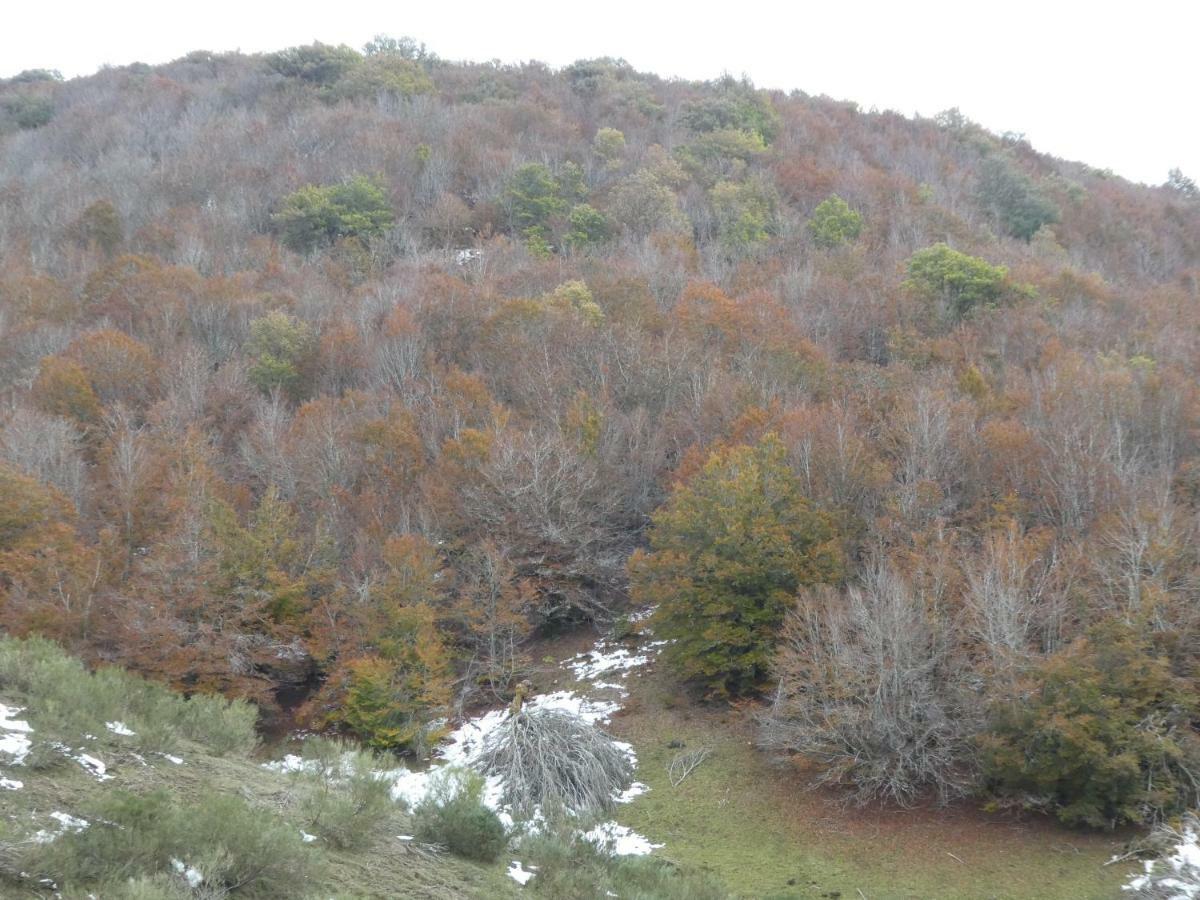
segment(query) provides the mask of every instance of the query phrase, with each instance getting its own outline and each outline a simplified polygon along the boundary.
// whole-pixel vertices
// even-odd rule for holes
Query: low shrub
[[[395,807],[389,782],[377,775],[390,766],[376,754],[343,741],[316,737],[305,741],[303,755],[306,764],[302,771],[308,787],[303,806],[309,828],[333,847],[341,849],[359,849],[367,844],[372,833]]]
[[[206,895],[254,898],[282,898],[302,895],[312,871],[310,852],[304,847],[298,830],[266,811],[253,808],[238,797],[215,795],[196,803],[186,803],[165,789],[141,795],[119,792],[102,796],[81,814],[91,823],[80,831],[68,830],[52,842],[32,845],[23,864],[25,871],[43,873],[65,889],[126,883],[133,879],[144,879],[134,897],[172,896],[153,892],[163,885],[187,878],[195,891],[204,890]]]
[[[460,770],[449,770],[436,779],[429,793],[415,810],[416,836],[422,841],[440,844],[459,856],[480,861],[494,861],[507,844],[508,834],[497,814],[482,803],[484,781],[477,773]]]
[[[257,708],[243,701],[201,694],[185,698],[160,685],[111,666],[90,673],[81,661],[68,655],[59,645],[41,638],[0,637],[0,687],[18,693],[40,741],[59,740],[74,744],[85,734],[108,735],[107,723],[120,722],[135,734],[128,736],[129,745],[154,752],[174,747],[181,738],[201,744],[215,755],[243,754],[256,746]]]

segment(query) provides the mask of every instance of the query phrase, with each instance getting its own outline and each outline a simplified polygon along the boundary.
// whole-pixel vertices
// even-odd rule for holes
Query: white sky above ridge
[[[747,74],[757,85],[855,101],[861,106],[929,116],[953,106],[991,130],[1023,132],[1038,150],[1111,170],[1132,180],[1159,185],[1175,165],[1200,181],[1200,3],[1190,0],[1147,0],[1133,5],[1056,0],[869,2],[746,2],[720,4],[615,0],[594,3],[528,2],[382,3],[365,0],[268,2],[253,0],[165,3],[160,0],[62,0],[34,4],[11,1],[0,18],[0,78],[31,68],[58,68],[68,77],[92,73],[103,64],[162,63],[196,50],[262,52],[316,40],[359,47],[377,33],[413,36],[445,59],[540,60],[554,67],[596,56],[623,57],[639,70],[692,79]]]

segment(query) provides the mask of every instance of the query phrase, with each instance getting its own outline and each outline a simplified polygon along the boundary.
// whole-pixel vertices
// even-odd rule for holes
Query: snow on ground
[[[624,648],[619,648],[606,652],[596,651],[581,653],[566,663],[578,680],[589,680],[606,673],[621,671],[646,665],[650,662],[650,656],[646,654],[635,654]]]
[[[176,858],[171,858],[171,864],[174,869],[187,883],[193,889],[198,888],[204,881],[204,877],[200,871],[195,868]]]
[[[1133,877],[1123,887],[1123,891],[1146,892],[1146,896],[1167,897],[1171,900],[1192,900],[1200,897],[1200,836],[1197,832],[1197,821],[1191,818],[1179,833],[1179,842],[1170,854],[1158,860],[1148,860],[1144,862],[1144,872]]]
[[[106,728],[112,733],[123,736],[131,736],[136,733],[130,729],[123,723],[119,721],[113,721],[106,723]]]
[[[578,654],[562,663],[581,682],[590,682],[584,691],[563,690],[534,696],[524,701],[527,708],[560,710],[574,714],[593,724],[605,724],[622,707],[618,701],[588,695],[592,691],[616,691],[626,696],[629,692],[622,684],[596,680],[602,675],[624,679],[634,670],[651,663],[666,641],[651,641],[634,652],[601,639],[590,652]],[[378,777],[390,780],[392,797],[413,809],[421,802],[447,767],[469,768],[482,754],[487,739],[508,717],[506,707],[488,711],[465,721],[450,733],[436,749],[432,765],[426,770],[414,771],[404,768],[378,773]],[[611,820],[600,824],[586,834],[585,838],[617,855],[644,855],[662,846]],[[511,811],[502,804],[503,782],[495,775],[486,777],[482,801],[495,811],[508,828],[514,825]],[[306,763],[299,755],[290,754],[277,761],[265,763],[264,767],[279,773],[296,773],[304,770]],[[647,791],[646,785],[636,781],[613,799],[619,803],[628,803]],[[523,885],[535,875],[515,861],[508,874]],[[636,753],[629,743],[615,742],[636,766]],[[629,616],[631,621],[642,621],[650,615],[651,610]],[[526,824],[535,827],[539,817],[535,814],[532,822]]]
[[[57,831],[51,832],[44,830],[40,830],[33,835],[31,840],[38,843],[49,843],[68,831],[79,832],[89,827],[89,821],[72,816],[66,813],[56,811],[48,815],[59,824]]]
[[[21,781],[0,776],[0,789],[9,790],[19,790],[23,788],[23,782]]]
[[[103,781],[110,780],[113,776],[107,774],[107,768],[105,763],[99,759],[86,753],[82,752],[72,758],[99,781]]]
[[[617,803],[629,803],[649,790],[648,786],[640,782],[634,782],[618,796],[615,798]]]
[[[584,839],[607,851],[613,855],[644,855],[664,846],[664,844],[650,842],[647,838],[616,822],[604,822],[583,835]]]
[[[15,719],[16,715],[24,710],[19,707],[10,707],[0,704],[0,753],[7,755],[11,764],[18,765],[22,764],[32,745],[31,741],[27,736],[32,730],[27,721]]]
[[[511,878],[523,886],[536,875],[536,867],[531,867],[527,871],[523,866],[521,862],[517,860],[513,860],[508,868],[507,873]]]

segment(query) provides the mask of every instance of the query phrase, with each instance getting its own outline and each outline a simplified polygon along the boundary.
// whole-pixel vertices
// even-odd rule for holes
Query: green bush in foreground
[[[79,831],[68,831],[50,843],[35,844],[21,864],[24,870],[44,874],[65,888],[121,884],[137,878],[171,882],[171,875],[190,870],[194,887],[210,896],[232,896],[250,898],[290,898],[303,895],[312,873],[311,853],[304,846],[299,831],[267,811],[253,809],[238,797],[216,795],[190,805],[163,789],[140,795],[116,792],[102,796],[82,813],[91,825]],[[154,897],[156,886],[152,881],[134,896]]]
[[[84,734],[106,735],[108,722],[119,722],[135,733],[127,738],[131,746],[158,752],[176,746],[181,738],[200,744],[215,755],[248,753],[257,743],[257,708],[243,701],[198,694],[186,699],[163,686],[110,666],[90,673],[81,661],[68,655],[59,645],[41,638],[20,639],[0,636],[0,689],[18,695],[39,740],[55,738],[74,743]]]
[[[505,827],[497,815],[482,803],[483,779],[474,772],[450,770],[435,782],[432,790],[415,810],[416,836],[423,841],[443,845],[453,853],[466,858],[487,862],[494,861],[507,844],[508,838]]]
[[[310,828],[330,846],[340,849],[359,849],[367,844],[372,833],[395,807],[389,781],[378,777],[376,773],[391,767],[380,756],[343,741],[311,736],[304,744],[303,756],[307,764],[302,777],[308,782],[308,792],[302,804]]]

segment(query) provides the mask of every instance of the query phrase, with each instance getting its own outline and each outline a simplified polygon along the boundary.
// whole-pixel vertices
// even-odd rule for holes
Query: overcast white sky
[[[606,55],[626,58],[634,67],[667,76],[706,79],[728,72],[749,75],[757,85],[826,95],[872,107],[930,115],[954,105],[991,130],[1024,132],[1037,149],[1111,170],[1131,179],[1158,185],[1173,165],[1200,179],[1200,0],[1142,0],[1136,3],[1009,0],[895,0],[891,2],[726,0],[718,4],[616,0],[589,2],[504,2],[500,0],[428,0],[419,4],[354,0],[103,0],[7,1],[0,22],[0,77],[28,68],[57,68],[68,76],[88,74],[104,64],[163,63],[194,49],[263,51],[315,40],[359,46],[378,33],[415,36],[444,58],[515,61],[537,59],[557,67],[578,59]]]

